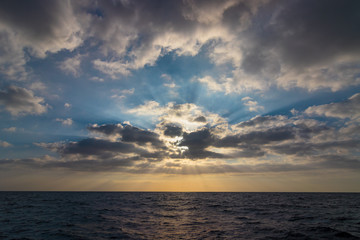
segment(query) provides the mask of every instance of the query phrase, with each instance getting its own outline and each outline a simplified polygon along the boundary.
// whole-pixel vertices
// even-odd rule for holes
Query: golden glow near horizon
[[[37,171],[24,171],[21,176],[14,178],[9,178],[15,173],[10,171],[0,177],[0,188],[5,191],[10,190],[45,191],[155,191],[178,192],[276,192],[326,192],[330,191],[343,192],[357,192],[360,175],[358,172],[347,173],[345,178],[342,172],[334,171],[329,171],[325,177],[322,172],[313,171],[305,173],[299,172],[294,172],[290,174],[273,173],[265,174],[261,173],[257,174],[194,174],[190,175],[162,174],[138,174],[116,173],[83,173],[56,171],[55,172]],[[43,179],[47,179],[46,183]]]

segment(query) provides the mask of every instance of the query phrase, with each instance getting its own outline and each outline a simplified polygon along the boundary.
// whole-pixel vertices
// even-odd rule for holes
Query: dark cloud
[[[157,27],[166,27],[180,29],[190,27],[185,23],[189,23],[182,15],[181,11],[183,3],[179,1],[170,2],[165,0],[156,0],[151,2],[139,0],[133,1],[98,1],[96,7],[103,17],[99,18],[103,20],[105,27],[111,26],[110,20],[118,19],[120,22],[132,20],[132,24],[135,24],[137,28],[145,31],[158,30]],[[146,27],[152,25],[151,29]]]
[[[321,133],[322,132],[330,130],[331,128],[323,124],[316,125],[312,126],[308,126],[308,125],[304,123],[301,123],[296,125],[296,128],[298,136],[303,139],[310,138],[315,135],[317,135]]]
[[[305,156],[305,155],[310,156],[315,156],[315,155],[323,153],[324,151],[333,150],[345,150],[352,149],[357,150],[360,146],[360,140],[343,140],[338,141],[334,140],[335,141],[330,141],[317,143],[313,143],[303,142],[297,143],[285,144],[274,146],[268,147],[272,150],[280,154],[294,155]]]
[[[84,33],[87,32],[86,16],[83,12],[79,11],[77,4],[81,2],[55,0],[50,2],[43,0],[26,1],[22,0],[16,0],[12,1],[0,1],[0,50],[2,57],[0,61],[0,72],[10,79],[21,80],[29,79],[29,69],[25,66],[27,62],[32,57],[39,57],[44,58],[50,53],[55,53],[62,50],[72,50],[81,45],[84,39]]]
[[[245,73],[252,74],[258,74],[265,66],[267,62],[264,55],[262,55],[262,53],[254,51],[246,55],[245,56],[241,66]]]
[[[36,97],[32,91],[27,89],[15,86],[9,86],[6,90],[0,91],[0,105],[3,105],[7,111],[8,111],[13,115],[39,114],[46,113],[47,107],[44,103],[44,99],[40,97]]]
[[[105,124],[100,126],[96,125],[90,126],[87,129],[93,132],[96,132],[111,136],[112,135],[120,135],[123,142],[130,142],[140,144],[150,143],[153,145],[161,147],[164,144],[159,139],[159,135],[153,132],[141,129],[130,125],[124,124],[125,125],[117,124]]]
[[[23,166],[38,169],[67,169],[72,171],[103,172],[126,172],[138,174],[147,173],[186,174],[211,174],[234,173],[246,173],[287,172],[319,170],[323,171],[335,169],[354,170],[360,169],[360,159],[352,157],[348,157],[340,155],[321,155],[313,158],[313,161],[301,164],[287,163],[271,163],[249,164],[207,164],[195,166],[179,163],[168,163],[163,167],[155,167],[150,162],[135,164],[140,158],[134,157],[120,159],[104,160],[90,160],[84,159],[69,161],[30,159],[0,159],[0,165],[3,169]]]
[[[288,126],[272,128],[262,131],[253,131],[249,133],[245,134],[239,134],[225,137],[216,142],[215,145],[218,147],[236,147],[240,143],[252,145],[260,145],[267,144],[273,142],[280,142],[285,140],[294,139],[295,137],[295,132],[293,128]]]
[[[43,0],[26,1],[22,0],[16,0],[12,1],[1,1],[0,6],[0,22],[2,23],[8,28],[7,31],[12,31],[16,32],[21,47],[29,47],[31,52],[38,56],[44,57],[47,52],[56,52],[62,49],[72,49],[80,45],[82,41],[81,36],[84,30],[80,28],[78,21],[73,12],[76,12],[75,7],[70,1],[57,1],[57,0],[50,2]]]
[[[232,78],[244,77],[243,73],[260,77],[241,89],[262,89],[278,78],[280,73],[285,73],[295,70],[299,71],[319,64],[334,63],[342,57],[349,57],[353,63],[360,54],[358,25],[360,20],[357,10],[360,4],[355,0],[344,1],[328,0],[313,1],[309,0],[279,1],[191,1],[168,1],[164,0],[146,1],[141,0],[129,1],[55,1],[35,0],[30,2],[22,0],[0,2],[0,20],[4,29],[0,28],[0,42],[7,47],[0,48],[6,53],[6,60],[0,63],[0,70],[14,76],[16,72],[25,71],[26,55],[44,57],[49,53],[55,53],[64,49],[73,50],[82,45],[87,39],[97,43],[101,52],[102,59],[91,59],[95,68],[116,79],[117,75],[128,75],[133,70],[140,69],[147,65],[154,65],[159,58],[170,52],[180,55],[196,55],[205,46],[215,62],[227,63],[233,61],[237,73]],[[206,47],[210,42],[225,48],[219,51]],[[327,87],[324,83],[320,82],[308,88]],[[347,79],[343,85],[353,84],[354,80]],[[298,85],[307,88],[306,84],[295,79]],[[339,84],[331,84],[331,88],[340,88]],[[237,91],[237,87],[229,88],[225,91]],[[286,86],[286,84],[279,80],[279,85]],[[355,71],[351,76],[355,76],[359,71]],[[340,75],[331,80],[340,79]],[[12,48],[11,53],[5,51]],[[294,79],[287,79],[283,81],[291,81]],[[240,81],[233,81],[235,85]],[[224,57],[220,52],[225,52]]]
[[[94,125],[90,126],[87,128],[89,131],[101,133],[107,135],[113,135],[120,134],[120,133],[123,128],[124,127],[120,124],[105,124],[103,125]]]
[[[162,143],[159,139],[159,137],[156,133],[144,130],[134,127],[127,125],[126,125],[121,132],[122,140],[122,141],[127,142],[135,142],[141,144],[146,143],[150,143],[154,145],[162,145]]]
[[[360,17],[357,10],[360,6],[359,2],[355,0],[344,1],[328,0],[313,1],[309,0],[297,0],[293,1],[284,1],[276,5],[270,4],[268,8],[261,9],[259,13],[266,17],[266,11],[272,11],[270,24],[265,24],[253,39],[259,48],[254,48],[254,53],[250,54],[252,61],[261,62],[258,51],[264,48],[270,50],[275,48],[280,55],[284,63],[300,68],[314,64],[332,61],[338,56],[353,55],[358,55],[360,52],[359,42],[360,36],[358,29],[360,22]]]
[[[318,121],[301,117],[288,118],[280,116],[258,116],[252,119],[233,126],[234,132],[230,131],[224,135],[220,135],[215,129],[208,127],[192,131],[185,131],[178,125],[167,120],[158,124],[159,135],[150,130],[144,130],[128,124],[109,124],[88,126],[88,130],[94,133],[101,133],[105,139],[88,138],[76,142],[48,144],[41,145],[57,152],[64,157],[68,157],[85,163],[89,160],[97,161],[129,158],[124,156],[136,156],[137,160],[141,160],[143,164],[158,163],[168,159],[212,160],[217,159],[240,159],[265,157],[276,154],[293,158],[300,157],[316,157],[327,152],[344,152],[345,157],[347,151],[354,151],[360,147],[360,143],[357,139],[347,140],[341,140],[343,135],[337,135],[339,140],[328,141],[326,135],[341,134],[339,130],[329,127]],[[170,141],[165,143],[159,140],[161,135],[173,137],[181,135],[182,139],[176,142]],[[270,163],[265,167],[277,171],[282,171],[277,164],[273,169]],[[311,165],[300,169],[310,168]],[[151,145],[157,147],[152,149]]]
[[[142,52],[142,55],[151,50],[154,42],[158,36],[167,31],[171,32],[175,30],[184,34],[189,34],[195,30],[196,25],[190,21],[186,20],[183,16],[181,11],[183,4],[180,0],[171,2],[162,0],[148,1],[139,1],[97,1],[97,5],[86,5],[90,9],[94,16],[91,23],[92,27],[91,31],[93,36],[105,42],[103,47],[108,48],[118,53],[122,53],[128,48],[137,51]],[[132,58],[137,56],[128,56]]]
[[[206,150],[206,148],[213,145],[215,139],[214,138],[212,134],[208,128],[205,128],[200,130],[188,133],[184,133],[182,141],[179,144],[179,146],[184,146],[188,148],[188,149],[184,154],[184,156],[190,158],[190,159],[199,158],[205,158],[209,157],[216,158],[220,158],[224,157],[224,155],[213,152]]]
[[[114,159],[107,159],[103,160],[101,159],[91,160],[83,159],[85,160],[65,161],[53,161],[42,165],[43,168],[56,168],[69,169],[75,171],[85,171],[96,172],[101,171],[99,172],[108,171],[126,171],[127,167],[133,166],[135,161],[139,161],[139,157],[130,157],[132,158]]]
[[[54,37],[56,27],[61,26],[61,19],[66,16],[61,16],[62,3],[63,1],[53,1],[51,2],[43,0],[28,1],[24,0],[15,0],[13,1],[1,1],[0,6],[0,21],[4,22],[13,28],[20,30],[27,38],[34,39],[50,39]]]
[[[61,146],[56,150],[63,155],[73,154],[90,155],[102,155],[105,153],[130,153],[135,152],[136,148],[131,144],[119,142],[112,142],[107,140],[88,138],[78,141],[80,142],[71,142]]]
[[[235,125],[237,127],[252,127],[262,125],[272,124],[284,120],[284,117],[282,116],[257,116],[249,120],[241,122]]]
[[[279,145],[275,146],[271,146],[270,149],[276,152],[276,153],[290,155],[297,155],[301,156],[308,155],[316,154],[316,148],[314,148],[313,144],[307,144],[303,142],[299,143],[295,143]]]
[[[314,163],[314,167],[315,166],[323,168],[344,169],[352,169],[356,170],[360,169],[360,158],[358,157],[352,157],[340,155],[321,155],[314,158],[319,161]]]
[[[199,116],[195,118],[194,121],[197,122],[206,122],[207,121],[205,117],[203,116]]]
[[[237,152],[231,157],[249,158],[261,157],[265,155],[266,153],[266,151],[259,146],[254,145],[242,144],[244,145],[239,145],[237,146],[238,152]]]
[[[206,128],[193,132],[188,133],[184,133],[183,138],[183,139],[179,145],[182,146],[186,146],[191,150],[200,149],[204,149],[209,146],[214,142],[214,140],[210,131],[208,128]]]
[[[0,159],[0,166],[4,167],[13,167],[24,166],[37,169],[67,169],[73,171],[97,172],[112,171],[126,171],[129,167],[133,166],[136,161],[140,160],[139,157],[128,157],[130,158],[114,159],[95,159],[91,160],[87,159],[65,160],[53,160],[31,159]]]
[[[174,125],[167,124],[169,125],[165,125],[164,135],[167,136],[174,137],[183,135],[182,134],[182,128],[178,126]]]

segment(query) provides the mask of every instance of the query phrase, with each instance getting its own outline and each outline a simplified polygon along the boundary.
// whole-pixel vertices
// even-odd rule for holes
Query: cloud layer
[[[357,30],[360,20],[356,10],[359,6],[358,2],[353,0],[344,2],[335,1],[293,1],[289,2],[228,0],[224,1],[178,1],[171,3],[162,0],[150,1],[56,1],[50,4],[46,1],[40,0],[30,2],[18,0],[2,3],[0,15],[0,38],[3,55],[0,65],[0,71],[11,79],[24,79],[28,71],[26,67],[28,56],[44,58],[50,54],[64,50],[73,51],[88,41],[97,46],[98,52],[88,57],[93,68],[115,80],[147,66],[154,66],[158,60],[170,53],[176,56],[195,56],[204,51],[207,57],[216,66],[216,73],[209,75],[204,73],[197,78],[212,90],[239,93],[260,90],[264,91],[273,86],[287,89],[297,87],[303,88],[311,91],[326,88],[334,91],[359,84],[358,70],[360,50],[358,46],[360,36]],[[79,54],[61,63],[60,68],[76,77],[81,73]]]
[[[1,163],[5,165],[22,164],[39,167],[52,168],[64,168],[79,171],[121,171],[133,173],[148,173],[152,172],[182,174],[235,172],[242,173],[296,171],[327,169],[360,169],[360,160],[356,157],[360,146],[360,131],[358,118],[347,118],[348,124],[338,128],[336,121],[332,124],[313,119],[308,117],[309,113],[315,112],[319,115],[325,109],[340,121],[344,119],[344,115],[353,115],[351,106],[356,100],[358,95],[354,95],[345,101],[341,102],[310,107],[301,114],[291,117],[282,115],[264,116],[257,116],[249,120],[232,125],[218,115],[204,111],[198,106],[189,104],[160,106],[159,104],[149,103],[137,108],[138,114],[153,114],[149,111],[143,112],[144,108],[151,107],[156,114],[157,124],[155,129],[147,130],[123,123],[98,125],[94,124],[89,126],[88,130],[93,136],[72,142],[38,143],[36,144],[58,154],[59,158],[43,159],[33,159],[23,163],[22,160],[9,160]],[[341,115],[334,115],[336,107],[341,105]],[[353,134],[347,134],[350,127]]]

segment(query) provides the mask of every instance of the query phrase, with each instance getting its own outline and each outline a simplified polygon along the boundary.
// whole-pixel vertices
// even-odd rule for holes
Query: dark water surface
[[[360,194],[340,193],[174,193],[82,192],[0,192],[0,239],[155,239],[360,239]]]

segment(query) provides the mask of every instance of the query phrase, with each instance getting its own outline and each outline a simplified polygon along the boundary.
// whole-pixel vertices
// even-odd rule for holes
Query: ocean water
[[[182,193],[116,192],[0,192],[0,239],[105,239],[360,239],[360,194],[342,193]]]

